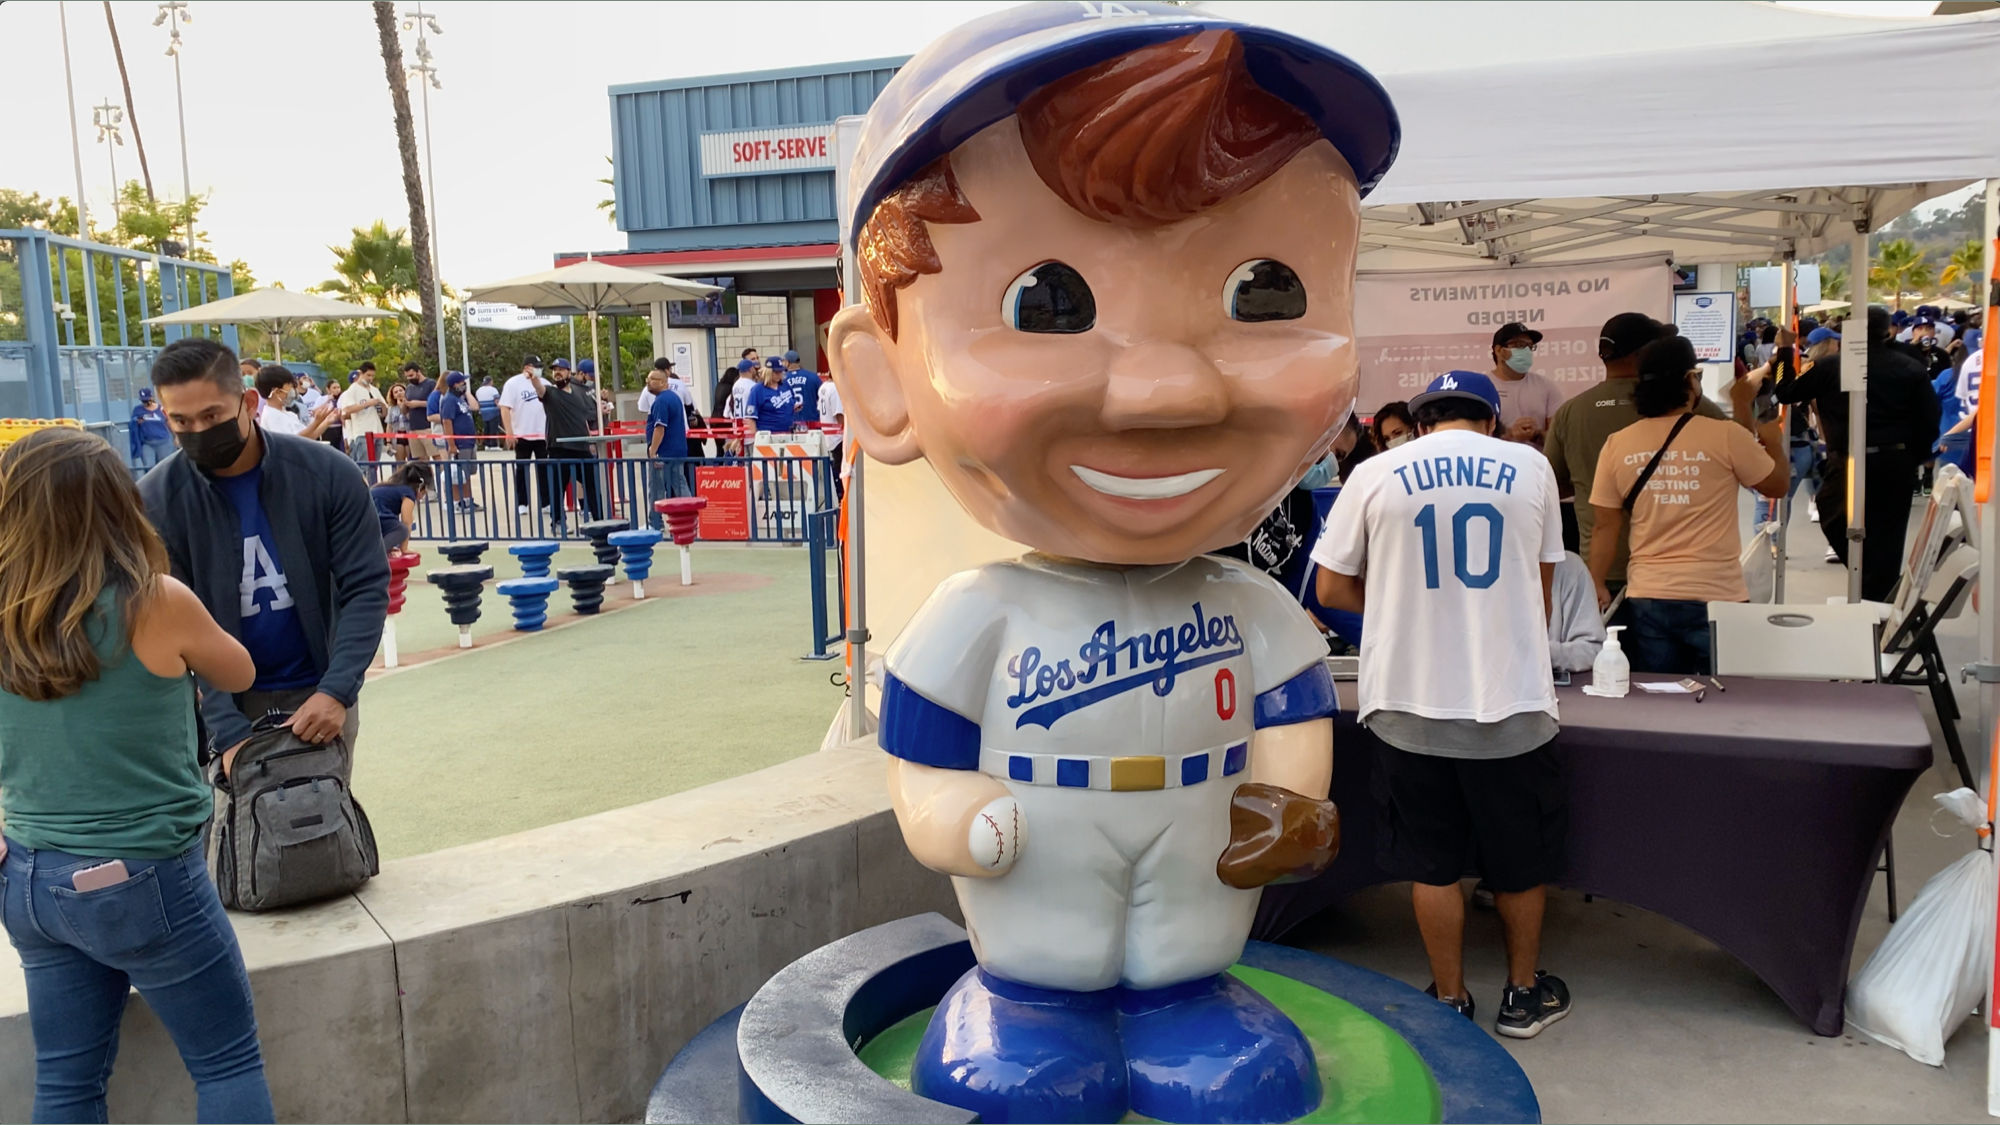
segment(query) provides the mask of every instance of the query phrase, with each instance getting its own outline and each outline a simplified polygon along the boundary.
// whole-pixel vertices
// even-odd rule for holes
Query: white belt
[[[981,750],[979,770],[990,775],[1032,785],[1117,791],[1141,791],[1183,787],[1243,772],[1247,767],[1248,741],[1240,741],[1184,755],[1107,757],[1052,754],[1025,754],[987,748]]]

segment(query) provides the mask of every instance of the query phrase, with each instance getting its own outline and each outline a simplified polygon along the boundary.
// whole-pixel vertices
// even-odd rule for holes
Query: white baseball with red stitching
[[[968,832],[969,851],[975,863],[998,874],[1007,871],[1018,860],[1024,835],[1021,815],[1018,803],[1012,795],[994,799],[982,808],[974,818]]]

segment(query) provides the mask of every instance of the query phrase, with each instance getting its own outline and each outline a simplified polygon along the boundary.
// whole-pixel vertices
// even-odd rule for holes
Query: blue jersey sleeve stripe
[[[1331,717],[1338,713],[1338,699],[1332,675],[1323,661],[1316,662],[1281,685],[1256,696],[1254,711],[1254,726],[1259,729]]]
[[[978,724],[924,697],[890,674],[884,684],[878,741],[887,752],[902,759],[939,768],[973,770],[979,767],[980,733]]]

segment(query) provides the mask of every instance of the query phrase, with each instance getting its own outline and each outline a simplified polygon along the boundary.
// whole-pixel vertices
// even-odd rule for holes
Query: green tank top
[[[86,627],[101,660],[99,677],[68,697],[39,703],[0,690],[0,807],[4,807],[6,836],[21,845],[95,857],[159,859],[180,855],[195,844],[212,810],[212,797],[198,765],[193,688],[189,677],[163,678],[149,671],[131,650],[114,590],[98,597]]]

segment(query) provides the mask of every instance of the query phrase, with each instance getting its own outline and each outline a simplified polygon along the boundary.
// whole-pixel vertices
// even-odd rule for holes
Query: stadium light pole
[[[96,142],[106,144],[112,185],[112,202],[115,222],[123,220],[120,202],[120,185],[116,174],[115,149],[123,144],[121,127],[125,116],[123,108],[111,102],[108,97],[103,103],[93,107],[93,124],[97,131]]]
[[[191,15],[186,0],[161,0],[152,26],[169,26],[170,40],[165,53],[173,59],[176,89],[176,99],[181,157],[183,169],[184,205],[187,209],[186,245],[181,256],[191,258],[195,245],[194,210],[192,203],[191,177],[189,166],[181,60],[182,37],[180,28],[182,23],[191,22]]]
[[[441,366],[449,369],[448,340],[445,330],[440,260],[435,178],[428,91],[443,88],[428,43],[427,34],[442,35],[442,29],[435,16],[426,13],[421,2],[414,9],[403,14],[401,26],[404,31],[414,31],[416,35],[415,52],[416,62],[406,65],[406,75],[418,83],[424,120],[425,175],[429,194],[428,207],[437,338],[439,343]],[[464,313],[461,309],[462,361],[469,369],[469,358],[463,342],[465,336]],[[441,379],[444,371],[436,373]]]
[[[87,205],[84,195],[84,182],[80,152],[80,138],[76,112],[66,17],[66,3],[58,3],[65,76],[66,108],[72,141],[73,168],[77,187],[78,238],[87,244],[90,240]],[[88,314],[89,342],[92,346],[101,345],[101,327],[97,313],[96,291],[90,252],[86,249],[80,253],[84,272],[84,290]],[[75,343],[73,323],[70,332],[71,344]],[[66,253],[57,248],[58,254]]]

